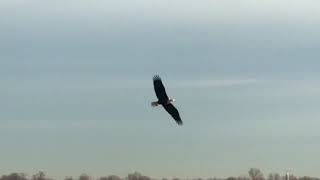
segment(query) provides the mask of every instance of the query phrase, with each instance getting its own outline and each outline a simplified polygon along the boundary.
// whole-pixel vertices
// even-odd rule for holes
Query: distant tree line
[[[257,168],[252,168],[248,170],[248,175],[246,176],[231,177],[225,178],[203,178],[183,179],[186,180],[287,180],[286,176],[282,176],[278,173],[269,173],[267,177],[265,177],[261,170]],[[65,177],[64,180],[155,180],[155,179],[145,176],[140,173],[136,172],[129,174],[126,177],[122,178],[118,176],[114,175],[111,175],[98,178],[94,178],[86,174],[83,174],[78,177],[75,178],[71,177]],[[23,173],[12,173],[8,175],[1,175],[0,180],[54,180],[51,178],[46,177],[45,173],[41,171],[40,172],[30,177]],[[320,180],[320,178],[311,177],[307,176],[299,177],[293,175],[289,175],[289,180]],[[162,178],[162,180],[181,180],[178,178],[169,179],[165,178]]]

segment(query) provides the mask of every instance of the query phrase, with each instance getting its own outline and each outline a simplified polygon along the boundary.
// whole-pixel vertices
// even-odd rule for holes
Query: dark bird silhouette
[[[153,78],[154,89],[157,97],[158,99],[158,101],[153,102],[150,104],[154,107],[159,106],[157,105],[162,105],[167,112],[174,118],[178,125],[182,125],[183,123],[180,117],[178,110],[173,106],[172,102],[176,101],[174,100],[176,99],[172,99],[167,96],[166,91],[161,79],[158,75],[155,75]]]

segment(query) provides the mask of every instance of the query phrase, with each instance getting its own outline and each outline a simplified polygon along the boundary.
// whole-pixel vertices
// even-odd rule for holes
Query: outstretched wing
[[[174,118],[177,123],[177,124],[182,125],[183,123],[179,114],[178,110],[170,103],[168,104],[164,104],[163,106],[168,113]]]
[[[157,75],[156,74],[153,78],[154,88],[156,95],[159,101],[166,102],[168,100],[168,96],[167,96],[165,88],[163,84],[162,83],[161,78]]]

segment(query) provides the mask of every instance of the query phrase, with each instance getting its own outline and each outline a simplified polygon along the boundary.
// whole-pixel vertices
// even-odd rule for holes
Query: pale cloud
[[[175,86],[178,87],[199,88],[208,88],[225,87],[238,86],[254,84],[255,83],[257,83],[257,79],[251,78],[247,78],[249,79],[222,79],[204,80],[185,81],[181,81],[177,82]]]
[[[55,128],[51,125],[49,126],[46,121],[45,123],[42,121],[36,121],[38,122],[30,121],[26,122],[14,120],[9,120],[7,121],[2,121],[0,124],[0,129],[4,130],[7,129],[17,129],[15,130],[22,129],[44,129]]]
[[[60,0],[54,1],[46,1],[32,0],[28,1],[20,0],[4,0],[0,2],[0,9],[17,14],[21,13],[27,15],[33,14],[35,17],[39,15],[61,17],[77,17],[81,19],[87,19],[85,18],[95,19],[99,17],[103,18],[128,19],[147,19],[172,21],[201,21],[210,22],[213,20],[218,20],[222,22],[230,21],[240,21],[268,19],[274,20],[285,19],[317,20],[320,15],[320,1],[308,0],[303,1],[297,0],[258,0],[260,1],[244,0],[240,1],[230,0],[223,1],[217,0],[202,0],[198,1],[190,0],[179,0],[175,1],[165,0],[136,0],[132,1],[122,0],[110,0],[106,1],[94,0],[90,1],[78,0],[72,0],[64,1]]]
[[[95,120],[76,120],[69,121],[71,120],[66,120],[61,123],[52,123],[52,119],[51,121],[47,120],[38,120],[34,121],[34,120],[29,121],[15,120],[12,120],[8,121],[4,121],[0,122],[0,130],[11,129],[17,129],[15,130],[22,129],[68,129],[72,128],[81,129],[90,129],[103,128],[105,124],[101,121]]]
[[[266,94],[271,96],[282,97],[310,97],[314,96],[319,97],[320,95],[320,82],[317,80],[284,80],[278,79],[274,80],[270,79],[268,80],[264,80],[263,87],[265,95]]]
[[[257,83],[257,79],[252,78],[236,79],[208,79],[202,80],[204,79],[198,80],[168,80],[165,78],[162,79],[164,85],[169,88],[210,88],[227,87],[238,86],[249,85]],[[148,80],[109,80],[102,82],[104,83],[98,83],[101,85],[100,88],[117,88],[115,89],[122,88],[126,89],[129,88],[144,88],[142,89],[149,88],[153,88],[152,79]]]

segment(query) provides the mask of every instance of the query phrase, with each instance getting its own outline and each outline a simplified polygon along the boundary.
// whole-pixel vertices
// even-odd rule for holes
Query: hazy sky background
[[[83,173],[96,176],[115,174],[123,176],[135,170],[152,177],[221,177],[245,175],[250,167],[258,167],[265,173],[290,171],[296,175],[320,176],[319,172],[320,83],[319,76],[320,58],[320,1],[314,0],[174,0],[57,0],[53,1],[33,0],[0,0],[0,144],[0,173],[23,172],[31,174],[43,169],[50,177],[62,178],[67,175],[77,176]],[[151,108],[150,102],[155,100],[152,84],[153,74],[160,74],[170,96],[174,97],[185,125],[180,128],[162,108]]]

